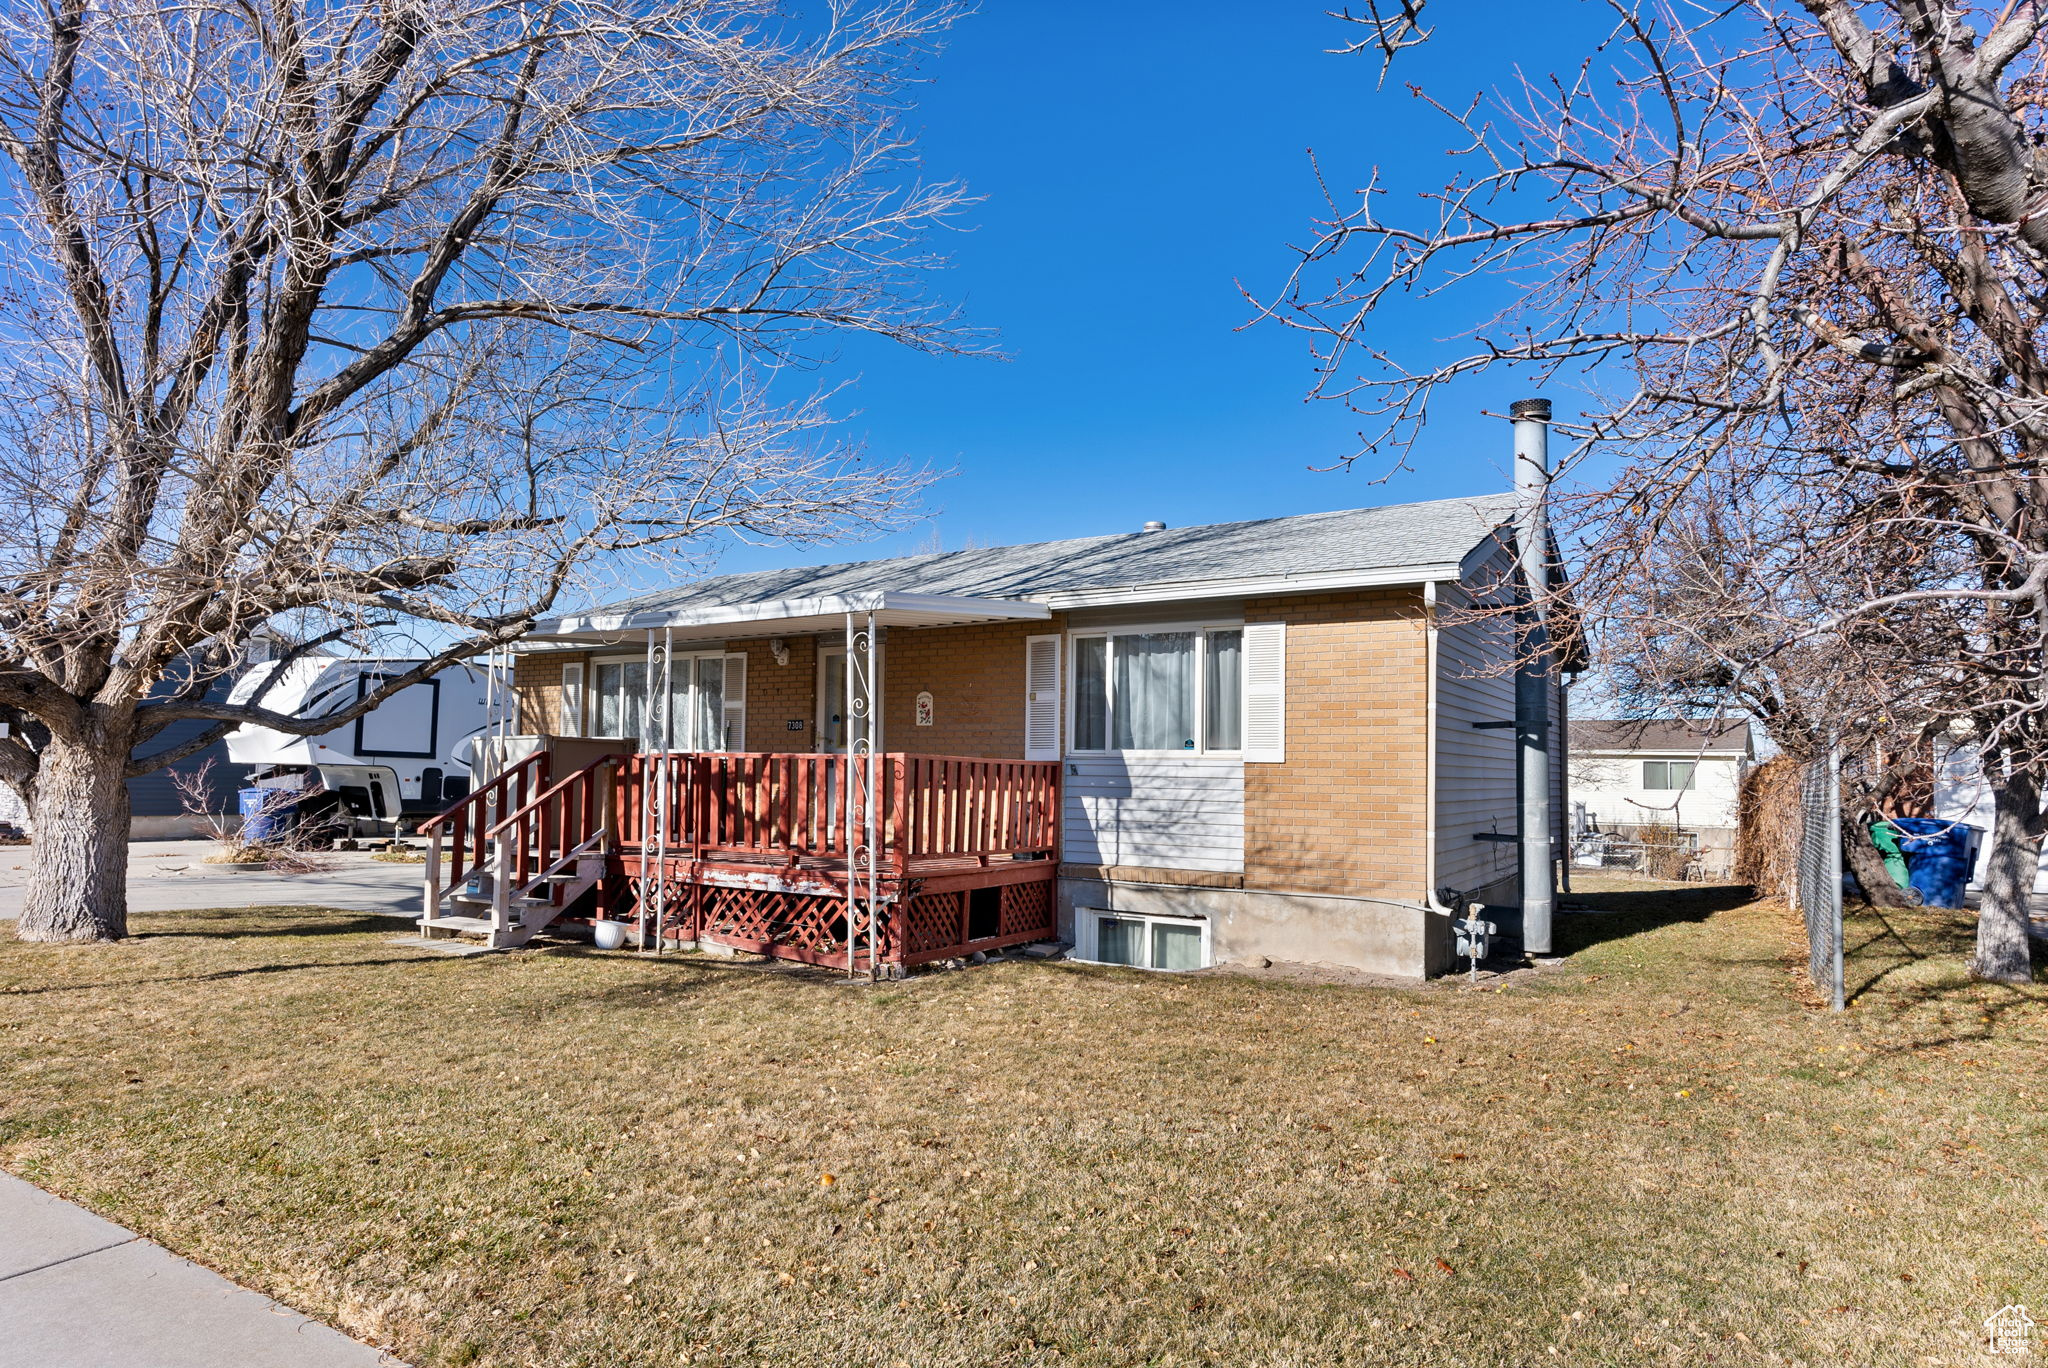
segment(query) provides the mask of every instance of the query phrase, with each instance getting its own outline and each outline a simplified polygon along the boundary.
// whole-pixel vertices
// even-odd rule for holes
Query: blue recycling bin
[[[1910,885],[1921,893],[1924,905],[1947,908],[1961,908],[1974,869],[1984,830],[1964,823],[1932,818],[1893,818],[1890,823],[1900,833],[1898,845],[1906,863]]]
[[[250,843],[261,843],[277,838],[293,813],[296,805],[279,801],[280,790],[260,787],[238,789],[239,811],[242,819],[240,832],[241,840]]]

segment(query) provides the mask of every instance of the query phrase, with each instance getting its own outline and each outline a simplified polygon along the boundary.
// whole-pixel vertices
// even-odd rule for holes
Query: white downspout
[[[1423,584],[1426,636],[1425,726],[1426,746],[1425,769],[1426,778],[1424,842],[1424,905],[1429,911],[1454,918],[1458,910],[1441,904],[1437,896],[1438,843],[1438,737],[1440,700],[1439,673],[1438,585],[1434,580]]]

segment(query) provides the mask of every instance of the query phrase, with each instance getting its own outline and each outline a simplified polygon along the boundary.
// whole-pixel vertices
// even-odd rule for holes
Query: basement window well
[[[1166,971],[1190,971],[1210,966],[1209,923],[1201,919],[1147,916],[1128,913],[1082,909],[1078,914],[1076,957],[1088,961]]]

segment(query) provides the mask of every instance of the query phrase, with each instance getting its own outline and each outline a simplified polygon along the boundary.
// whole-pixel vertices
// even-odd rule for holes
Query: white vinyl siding
[[[1454,584],[1440,586],[1437,680],[1437,885],[1471,893],[1519,876],[1519,848],[1516,842],[1478,839],[1481,835],[1519,836],[1512,626],[1506,617],[1459,620],[1471,601]],[[1565,771],[1567,754],[1564,690],[1559,682],[1549,689],[1551,820],[1554,849],[1561,854],[1569,837]],[[1497,550],[1475,577],[1481,586],[1492,583],[1511,566],[1505,551]],[[1475,722],[1508,722],[1510,726],[1481,728]],[[1496,889],[1495,898],[1519,896]]]
[[[1645,760],[1639,753],[1595,752],[1581,754],[1572,759],[1573,803],[1584,805],[1588,818],[1603,828],[1660,823],[1699,829],[1732,830],[1736,827],[1742,764],[1737,757],[1687,752],[1682,759],[1674,752]],[[1641,783],[1645,764],[1693,765],[1690,784],[1683,790],[1648,788]]]
[[[1503,619],[1457,620],[1468,601],[1451,585],[1441,589],[1437,679],[1437,885],[1473,893],[1518,873],[1517,847],[1511,842],[1475,839],[1479,834],[1518,834],[1515,733],[1512,727],[1478,728],[1476,722],[1513,722],[1515,705],[1509,625]]]
[[[1242,761],[1235,755],[1129,753],[1098,755],[1069,754],[1063,786],[1063,858],[1071,863],[1155,867],[1241,874],[1244,864],[1244,790]]]

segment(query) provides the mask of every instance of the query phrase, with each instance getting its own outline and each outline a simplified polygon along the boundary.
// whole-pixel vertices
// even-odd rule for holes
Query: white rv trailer
[[[403,689],[366,714],[324,733],[297,736],[253,725],[235,729],[225,739],[231,761],[256,767],[250,779],[255,786],[315,790],[332,795],[333,816],[353,834],[391,834],[402,821],[416,821],[437,813],[469,793],[471,757],[493,727],[493,711],[507,695],[484,666],[459,663]],[[260,705],[277,712],[313,718],[345,707],[417,665],[419,660],[307,657],[282,665],[284,673],[264,694]],[[247,702],[280,665],[266,662],[253,667],[233,686],[230,702]]]

